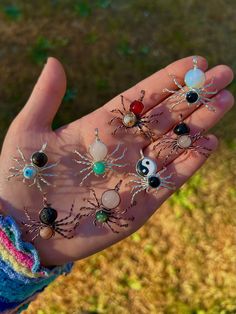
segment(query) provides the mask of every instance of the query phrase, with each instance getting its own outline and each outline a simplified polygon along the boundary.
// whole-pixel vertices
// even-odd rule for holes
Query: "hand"
[[[53,170],[60,176],[52,178],[57,187],[48,187],[48,200],[58,212],[61,219],[67,215],[73,202],[75,202],[75,214],[86,204],[83,199],[89,197],[87,185],[94,187],[99,198],[104,190],[114,188],[121,178],[124,178],[120,191],[122,199],[121,208],[128,208],[131,198],[130,187],[126,184],[130,179],[120,175],[113,174],[104,179],[91,176],[83,188],[79,186],[82,176],[75,176],[79,171],[78,165],[73,161],[75,148],[83,152],[87,151],[89,145],[94,139],[94,129],[99,127],[99,134],[102,141],[108,145],[110,151],[121,141],[128,150],[125,160],[129,162],[130,166],[126,168],[126,172],[135,172],[135,163],[140,157],[140,149],[143,149],[144,155],[155,158],[156,154],[147,140],[139,135],[135,137],[131,134],[119,133],[115,136],[110,135],[115,128],[107,124],[113,116],[110,111],[116,108],[121,108],[121,103],[119,95],[97,110],[54,131],[51,128],[52,121],[59,107],[66,88],[66,79],[64,71],[60,63],[55,58],[49,58],[35,87],[27,103],[12,123],[5,138],[0,159],[0,174],[1,180],[0,187],[2,203],[2,211],[6,214],[12,215],[20,223],[25,220],[24,207],[30,208],[30,215],[37,220],[38,213],[42,206],[42,196],[36,186],[29,187],[20,180],[15,178],[8,181],[9,168],[15,165],[11,157],[17,157],[17,146],[23,151],[28,160],[32,153],[40,149],[43,143],[48,143],[46,151],[50,163],[60,160],[60,164]],[[186,71],[192,68],[192,56],[177,61],[140,82],[136,85],[122,93],[127,100],[133,100],[138,98],[142,89],[146,91],[144,100],[145,110],[150,114],[163,112],[155,129],[156,135],[166,134],[179,120],[179,114],[182,113],[194,134],[203,129],[207,130],[214,126],[232,106],[234,101],[233,96],[224,88],[233,80],[233,74],[230,68],[223,65],[219,65],[207,71],[207,81],[214,77],[214,86],[218,91],[213,105],[217,108],[215,113],[209,111],[203,107],[196,108],[181,104],[176,111],[170,112],[167,107],[167,94],[163,93],[164,88],[174,89],[175,87],[169,74],[174,75],[181,81]],[[75,238],[68,240],[57,235],[48,241],[38,238],[34,244],[39,251],[42,263],[46,265],[58,265],[68,261],[80,259],[97,252],[128,236],[142,226],[161,204],[174,192],[167,189],[162,189],[156,194],[143,192],[137,195],[137,205],[129,210],[126,216],[134,216],[135,220],[129,223],[129,227],[121,230],[118,235],[103,228],[96,228],[90,219],[82,220],[76,231]],[[178,189],[182,185],[203,165],[206,160],[204,156],[196,154],[176,155],[167,166],[167,173],[174,172],[173,179]],[[199,141],[203,145],[215,151],[218,141],[215,136],[209,135],[209,139]],[[204,58],[198,57],[198,67],[205,71],[208,64]],[[163,160],[159,159],[158,163],[160,168]],[[22,225],[24,235],[26,231]],[[24,238],[30,240],[28,236]]]

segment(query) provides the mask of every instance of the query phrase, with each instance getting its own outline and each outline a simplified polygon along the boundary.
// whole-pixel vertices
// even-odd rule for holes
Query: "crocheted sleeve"
[[[52,269],[41,267],[38,253],[34,246],[31,243],[25,242],[21,239],[21,233],[19,228],[13,218],[9,216],[5,217],[0,214],[0,313],[19,313],[24,309],[26,309],[28,305],[36,296],[40,292],[57,277],[62,274],[70,273],[73,263],[69,263],[62,266],[55,267]]]

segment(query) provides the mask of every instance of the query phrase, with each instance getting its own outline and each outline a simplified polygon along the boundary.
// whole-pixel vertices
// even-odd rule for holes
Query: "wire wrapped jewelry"
[[[121,200],[120,196],[119,191],[122,181],[119,182],[114,189],[109,189],[103,192],[100,202],[98,199],[94,190],[90,189],[92,193],[94,200],[86,199],[86,200],[90,206],[89,207],[85,206],[80,208],[80,213],[78,218],[79,220],[84,217],[93,217],[93,223],[96,227],[99,226],[107,227],[114,233],[119,233],[121,228],[128,228],[128,222],[134,220],[134,217],[125,217],[124,214],[133,206],[131,206],[124,210],[119,210],[117,209],[120,204]]]
[[[45,183],[48,187],[53,185],[44,177],[52,177],[58,175],[45,172],[45,171],[53,168],[57,166],[59,162],[54,163],[52,164],[48,164],[48,157],[45,152],[46,147],[48,143],[44,143],[39,151],[34,152],[31,156],[30,161],[27,161],[23,153],[18,146],[18,148],[16,148],[21,158],[13,157],[12,156],[12,160],[16,162],[17,165],[9,168],[9,172],[14,172],[6,178],[9,180],[14,177],[22,177],[23,183],[30,182],[28,186],[30,187],[36,185],[38,189],[42,192],[42,188],[41,183]]]
[[[129,173],[130,176],[134,176],[136,178],[128,181],[134,185],[131,191],[132,196],[131,200],[131,204],[133,204],[135,199],[136,195],[142,191],[146,191],[147,192],[151,191],[158,192],[162,188],[166,188],[170,190],[175,190],[175,183],[168,180],[172,178],[173,173],[166,176],[161,175],[168,169],[164,168],[157,172],[157,166],[156,162],[152,159],[144,156],[142,150],[140,152],[141,157],[136,164],[136,173]]]
[[[197,59],[196,55],[193,59],[193,69],[191,69],[185,74],[184,81],[186,86],[182,86],[173,75],[172,78],[175,84],[180,90],[171,90],[166,88],[162,91],[172,93],[170,94],[174,94],[168,98],[172,104],[170,111],[171,111],[177,106],[181,103],[186,101],[189,107],[194,105],[198,107],[201,105],[205,106],[209,111],[215,111],[215,107],[209,104],[215,100],[209,97],[210,95],[214,95],[219,91],[211,91],[205,90],[213,85],[213,81],[206,85],[205,86],[206,78],[205,73],[197,67]]]
[[[71,207],[68,215],[60,220],[57,220],[58,214],[57,210],[52,207],[50,203],[49,204],[47,200],[45,195],[43,198],[43,207],[39,213],[38,220],[32,219],[30,216],[28,211],[26,207],[24,209],[25,214],[28,222],[22,222],[23,225],[27,227],[26,233],[33,234],[32,242],[38,237],[43,238],[41,239],[47,240],[51,239],[57,233],[65,238],[70,239],[74,237],[74,231],[77,225],[77,217],[72,217],[74,205],[73,203]],[[64,227],[73,225],[74,223],[74,227],[68,229]]]
[[[98,129],[95,129],[95,140],[89,147],[89,154],[83,155],[77,150],[75,150],[75,154],[79,156],[81,160],[73,159],[76,163],[84,165],[84,168],[78,173],[83,173],[87,172],[85,176],[82,178],[81,185],[90,175],[94,174],[97,176],[101,176],[105,177],[109,170],[114,170],[115,167],[121,168],[126,166],[128,164],[121,164],[116,162],[123,159],[127,150],[127,148],[124,149],[122,153],[118,157],[114,157],[119,151],[121,144],[118,144],[114,150],[108,155],[108,147],[100,139],[98,133]]]
[[[157,154],[157,158],[159,158],[162,152],[167,149],[170,150],[166,156],[164,160],[164,164],[166,164],[168,160],[171,156],[176,154],[181,153],[187,154],[188,152],[193,151],[206,157],[207,159],[209,156],[209,152],[211,152],[211,149],[200,145],[196,145],[195,142],[201,139],[208,140],[208,137],[201,134],[205,131],[203,130],[193,135],[190,134],[190,129],[188,125],[184,121],[183,123],[182,115],[180,115],[180,122],[174,127],[172,131],[168,133],[158,140],[157,144],[153,148],[154,150],[159,147],[158,153]]]
[[[147,115],[143,116],[142,113],[144,109],[143,99],[145,95],[145,91],[141,89],[141,94],[139,99],[135,100],[130,103],[129,110],[126,109],[124,102],[124,97],[125,96],[121,95],[121,102],[123,111],[119,109],[115,109],[111,110],[111,112],[119,115],[114,117],[109,121],[110,126],[113,122],[117,121],[119,124],[111,134],[115,135],[119,129],[120,130],[124,129],[126,131],[133,130],[135,135],[138,132],[142,134],[145,137],[152,141],[154,140],[155,134],[151,129],[149,125],[153,123],[158,123],[158,120],[156,118],[162,114],[162,112],[157,114]]]

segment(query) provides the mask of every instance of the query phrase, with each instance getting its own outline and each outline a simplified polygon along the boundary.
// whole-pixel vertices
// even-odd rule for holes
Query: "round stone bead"
[[[97,221],[102,223],[107,221],[109,217],[109,214],[103,210],[100,210],[96,212],[95,217]]]
[[[40,167],[42,167],[46,165],[48,161],[48,158],[46,154],[42,152],[36,152],[32,155],[31,159],[32,163],[37,166]]]
[[[94,163],[93,168],[93,172],[98,175],[100,175],[104,174],[106,170],[106,166],[104,162],[100,161],[98,161]]]
[[[54,231],[51,227],[47,226],[42,228],[41,228],[39,232],[40,237],[44,239],[44,240],[48,240],[49,239],[54,235]]]
[[[157,165],[155,161],[150,158],[144,157],[137,162],[136,166],[136,170],[139,175],[145,177],[155,174],[157,170]]]
[[[89,148],[89,152],[95,162],[104,160],[108,153],[108,149],[106,145],[102,142],[100,140],[95,140],[90,146]]]
[[[179,146],[182,148],[187,148],[191,146],[192,142],[192,141],[189,135],[183,135],[179,137],[177,141]]]
[[[50,207],[45,207],[40,211],[39,216],[39,218],[41,222],[47,225],[52,225],[55,221],[57,218],[57,212],[54,208]]]
[[[130,113],[126,113],[123,118],[123,124],[127,127],[132,127],[136,124],[137,120],[137,119],[136,115],[132,112],[128,112]]]
[[[118,192],[114,190],[108,190],[103,193],[101,198],[101,202],[104,207],[108,209],[113,209],[117,207],[120,203],[120,196]]]
[[[142,114],[140,113],[142,112],[144,108],[144,104],[140,101],[137,100],[133,101],[130,105],[130,111],[134,113],[136,115]]]
[[[194,91],[190,91],[186,93],[186,101],[191,104],[196,103],[198,101],[199,97],[198,93]]]
[[[159,178],[155,176],[152,176],[148,178],[148,183],[150,187],[154,188],[158,188],[160,186],[161,182],[160,178]]]
[[[30,179],[34,179],[36,177],[37,173],[37,169],[33,166],[28,165],[30,166],[25,166],[23,170],[23,174],[24,178],[30,180]]]
[[[190,133],[190,129],[186,123],[182,122],[177,125],[176,126],[173,131],[176,135],[181,135],[188,134]]]
[[[206,80],[205,73],[201,70],[197,68],[196,69],[192,69],[188,71],[185,75],[184,81],[185,81],[186,86],[190,87],[191,88],[202,88],[204,85]]]

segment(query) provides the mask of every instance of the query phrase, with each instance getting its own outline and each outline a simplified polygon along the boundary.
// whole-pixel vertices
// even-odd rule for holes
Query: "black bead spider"
[[[94,217],[93,223],[96,227],[100,225],[105,227],[106,226],[114,233],[119,233],[119,230],[114,229],[113,224],[121,228],[128,228],[128,221],[133,221],[135,217],[130,217],[126,218],[122,215],[126,213],[131,206],[124,210],[119,210],[115,209],[119,206],[121,200],[120,198],[119,191],[122,180],[115,187],[115,188],[104,191],[101,197],[100,203],[93,188],[91,191],[94,198],[94,202],[86,198],[87,202],[93,207],[80,207],[81,214],[78,214],[78,219],[85,217]],[[120,221],[124,221],[121,224]]]
[[[154,140],[155,134],[148,125],[154,123],[158,123],[158,120],[155,118],[162,114],[162,112],[157,114],[148,115],[142,116],[142,114],[144,107],[143,100],[145,95],[145,91],[141,89],[141,94],[139,99],[131,102],[130,106],[128,111],[125,107],[124,100],[124,95],[121,95],[121,102],[123,109],[123,111],[119,109],[114,109],[110,111],[119,115],[112,118],[109,122],[110,126],[114,121],[119,121],[119,124],[111,134],[115,135],[117,131],[123,129],[127,132],[127,130],[131,129],[135,130],[134,135],[138,132],[142,134],[145,137],[152,141]]]
[[[168,160],[172,155],[184,152],[185,154],[190,151],[194,151],[206,157],[209,157],[209,152],[211,152],[211,149],[203,146],[194,144],[197,140],[203,139],[208,140],[208,137],[201,134],[205,131],[203,130],[193,135],[190,134],[190,129],[188,125],[182,120],[182,115],[180,115],[180,122],[175,126],[173,130],[174,136],[172,136],[172,131],[171,131],[162,137],[153,148],[154,149],[160,147],[159,152],[158,150],[157,158],[159,158],[163,150],[170,150],[166,156],[164,160],[164,164],[166,164]]]
[[[57,210],[51,207],[51,204],[47,202],[46,196],[43,199],[43,207],[39,213],[39,220],[32,219],[29,214],[28,210],[24,207],[25,214],[27,218],[28,222],[21,222],[24,226],[28,227],[26,233],[35,233],[32,239],[33,242],[39,235],[43,239],[47,240],[53,237],[57,233],[65,238],[70,239],[74,237],[73,231],[75,231],[76,223],[73,228],[66,229],[62,227],[71,225],[76,221],[76,217],[71,218],[73,212],[74,204],[72,204],[69,214],[65,217],[59,220],[56,220],[58,215]]]

